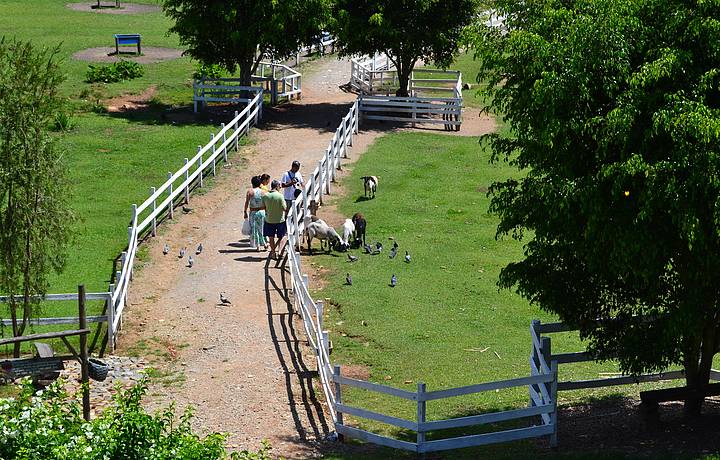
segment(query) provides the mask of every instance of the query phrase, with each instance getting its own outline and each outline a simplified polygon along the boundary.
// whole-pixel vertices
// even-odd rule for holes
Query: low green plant
[[[70,131],[74,127],[74,123],[72,119],[71,115],[64,111],[59,111],[61,112],[57,112],[54,118],[53,126],[52,128],[56,131]]]
[[[144,75],[144,69],[142,65],[131,61],[121,60],[121,61],[105,66],[90,65],[86,75],[86,81],[89,83],[103,82],[104,83],[111,83],[138,78]]]
[[[36,392],[28,378],[21,383],[18,396],[13,399],[0,399],[0,458],[9,460],[62,458],[67,460],[121,458],[131,460],[151,459],[158,460],[172,459],[195,460],[215,459],[220,460],[269,460],[271,447],[265,441],[257,452],[245,451],[228,454],[224,448],[226,435],[214,432],[201,439],[191,428],[192,411],[188,410],[178,419],[175,415],[173,406],[153,415],[146,412],[140,403],[147,390],[147,383],[143,381],[131,388],[117,393],[113,400],[113,404],[98,417],[88,422],[83,420],[79,401],[65,392],[59,380],[46,389]]]
[[[216,64],[209,64],[198,63],[195,70],[193,74],[193,79],[208,78],[213,79],[217,78],[221,78],[223,75],[223,71],[222,67]]]

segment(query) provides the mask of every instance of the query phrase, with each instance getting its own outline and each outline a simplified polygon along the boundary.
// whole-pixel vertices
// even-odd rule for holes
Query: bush
[[[13,399],[0,399],[0,458],[8,460],[42,459],[91,460],[97,459],[158,460],[270,460],[270,446],[265,442],[259,451],[227,454],[224,449],[225,434],[213,433],[202,439],[192,432],[190,423],[193,414],[188,410],[177,421],[173,406],[154,415],[147,414],[141,406],[141,400],[148,388],[145,381],[130,389],[119,392],[113,399],[113,405],[89,423],[82,419],[80,402],[66,393],[57,381],[45,390],[36,392],[28,379],[21,384],[20,395]]]
[[[74,127],[74,123],[71,116],[65,111],[61,111],[56,113],[54,121],[52,128],[56,131],[70,131]]]
[[[144,74],[144,68],[136,62],[122,60],[107,66],[100,66],[90,65],[85,79],[89,83],[101,82],[110,83],[133,79],[140,77]]]
[[[200,63],[196,65],[196,69],[193,75],[193,79],[207,78],[214,79],[222,77],[223,73],[223,69],[220,65],[214,64],[204,64]]]

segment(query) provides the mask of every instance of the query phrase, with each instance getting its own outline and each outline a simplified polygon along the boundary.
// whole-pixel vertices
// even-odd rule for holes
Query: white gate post
[[[152,229],[151,234],[154,238],[156,235],[156,217],[153,217],[152,222]],[[156,210],[156,201],[157,200],[153,199],[152,207],[153,213],[154,214]],[[150,190],[151,196],[155,194],[156,190],[156,188],[151,186]]]
[[[335,389],[335,400],[336,406],[342,403],[342,397],[341,386],[340,381],[341,369],[339,365],[334,365],[333,377]],[[336,426],[343,426],[343,415],[341,411],[336,407]],[[338,440],[342,443],[344,440],[344,436],[338,432]]]
[[[188,183],[189,175],[189,165],[188,167],[189,160],[188,158],[184,158],[185,168],[185,179],[184,196],[185,204],[189,204],[189,181]]]
[[[203,188],[203,180],[202,161],[202,154],[198,159],[198,161],[196,169],[200,171],[198,176],[199,182],[199,186]],[[202,150],[202,146],[199,145],[197,149],[198,153]]]
[[[170,219],[174,219],[174,206],[173,199],[171,198],[169,203],[168,206],[168,214]],[[173,192],[173,184],[171,180],[172,178],[172,173],[168,171],[168,178],[169,184],[168,193],[168,197],[172,197],[172,196]]]

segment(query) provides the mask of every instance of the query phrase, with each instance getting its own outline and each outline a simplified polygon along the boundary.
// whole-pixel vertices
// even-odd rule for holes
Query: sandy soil
[[[133,47],[124,47],[129,52],[121,52],[121,54],[115,54],[115,47],[113,46],[91,48],[79,51],[72,55],[72,59],[90,62],[102,62],[106,63],[117,62],[121,60],[129,60],[143,64],[156,63],[181,58],[183,51],[178,49],[146,46],[142,46],[142,55],[139,56],[130,52],[137,49]]]
[[[67,4],[66,7],[72,10],[104,14],[138,14],[159,12],[162,11],[160,7],[156,5],[130,3],[123,1],[120,2],[120,8],[114,8],[114,0],[103,0],[101,3],[101,8],[97,8],[97,1],[91,1],[89,0],[85,2]]]

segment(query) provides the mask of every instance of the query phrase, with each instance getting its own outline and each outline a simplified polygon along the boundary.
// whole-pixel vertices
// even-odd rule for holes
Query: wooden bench
[[[116,0],[112,3],[115,3],[115,8],[120,8],[120,0]],[[97,4],[95,8],[99,8],[98,9],[103,7],[101,4],[101,0],[97,0]]]
[[[137,54],[140,55],[141,53],[141,34],[114,34],[116,49],[116,54],[120,54],[120,46],[137,46]]]
[[[695,389],[691,389],[687,387],[678,387],[665,389],[644,391],[640,392],[640,397],[643,405],[647,410],[652,411],[657,410],[659,402],[677,401],[681,401],[691,397],[703,396],[703,397],[720,395],[720,382],[706,385],[704,392],[700,393]]]
[[[44,380],[53,380],[59,377],[59,371],[64,370],[64,359],[60,357],[55,357],[53,349],[49,345],[38,342],[34,342],[37,355],[31,358],[18,358],[14,359],[0,360],[0,379],[11,382],[19,378],[29,376],[33,378],[33,381]]]

